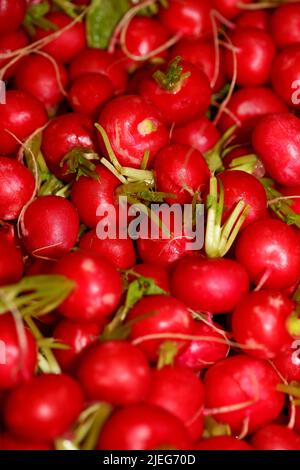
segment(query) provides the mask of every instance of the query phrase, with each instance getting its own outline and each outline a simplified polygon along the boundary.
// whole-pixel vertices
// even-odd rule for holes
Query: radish
[[[175,361],[176,365],[189,368],[197,372],[207,368],[223,359],[225,359],[229,352],[230,348],[226,343],[226,333],[219,325],[213,324],[210,325],[203,321],[195,321],[193,325],[192,336],[195,337],[189,344],[186,349],[181,352],[176,356]],[[202,337],[203,339],[197,339],[196,337]]]
[[[169,366],[166,366],[161,369],[152,372],[149,392],[147,396],[146,402],[160,407],[168,411],[179,418],[185,425],[189,432],[193,441],[195,441],[201,437],[203,430],[204,420],[203,416],[204,408],[204,388],[202,383],[193,372],[185,368]]]
[[[68,77],[67,72],[64,66],[53,59],[53,62],[47,58],[39,55],[31,55],[24,58],[19,64],[14,75],[16,88],[32,94],[42,102],[50,115],[53,114],[57,106],[64,99],[63,91],[66,87],[68,83]],[[34,75],[34,81],[32,78]]]
[[[273,368],[268,362],[258,359],[243,355],[239,355],[224,360],[213,366],[207,371],[204,382],[205,388],[206,406],[210,412],[218,421],[229,425],[234,433],[241,433],[243,429],[247,429],[248,433],[252,433],[261,427],[270,423],[276,419],[282,411],[284,404],[284,395],[275,389],[280,380]]]
[[[287,200],[290,201],[290,206],[295,213],[299,215],[300,215],[300,186],[293,186],[291,187],[281,187],[279,188],[280,192],[284,197],[289,197],[290,195],[290,199]]]
[[[42,104],[33,96],[25,92],[17,90],[9,90],[6,94],[6,105],[0,105],[0,154],[10,155],[18,151],[20,144],[16,138],[23,142],[37,129],[43,126],[47,123],[47,114]],[[15,135],[13,136],[9,133],[10,132]]]
[[[140,86],[140,93],[145,99],[153,104],[160,112],[164,121],[168,124],[183,124],[205,113],[209,107],[212,93],[208,79],[205,74],[194,65],[187,62],[181,61],[181,57],[177,57],[169,63],[167,67],[154,73],[153,77],[142,80]]]
[[[99,73],[88,73],[77,78],[74,82],[69,92],[68,99],[73,110],[75,112],[88,115],[95,119],[99,116],[101,110],[104,105],[114,94],[114,88],[112,82],[106,76]]]
[[[53,336],[57,342],[67,345],[70,349],[56,349],[54,352],[59,364],[63,370],[73,372],[77,366],[77,363],[80,356],[80,353],[92,343],[96,341],[103,328],[102,322],[92,323],[78,323],[67,320],[61,320],[56,326],[53,333]]]
[[[201,441],[195,446],[195,450],[213,450],[232,451],[236,450],[237,451],[245,451],[254,450],[251,446],[244,441],[230,436],[218,436],[210,438]]]
[[[202,311],[217,314],[231,312],[245,296],[248,292],[249,286],[249,282],[247,274],[242,265],[232,260],[220,258],[218,259],[210,259],[195,256],[181,260],[176,267],[173,274],[171,284],[171,291],[176,298],[185,303],[188,307],[198,311]],[[183,281],[187,279],[189,280],[188,285]]]
[[[247,217],[244,222],[242,228],[244,228],[251,223],[257,220],[263,219],[267,217],[267,201],[265,189],[258,179],[251,175],[243,171],[231,170],[233,171],[225,171],[219,174],[218,177],[219,184],[222,184],[224,192],[224,209],[222,217],[223,222],[227,220],[239,201],[243,201],[249,207],[249,211]]]
[[[253,28],[237,29],[230,34],[230,39],[233,45],[236,49],[237,69],[237,78],[236,83],[241,86],[258,86],[263,85],[269,81],[271,73],[271,67],[276,52],[274,44],[270,35],[264,31]],[[224,70],[229,79],[233,78],[234,68],[233,51],[226,48],[225,55]]]
[[[218,11],[220,13],[226,18],[232,19],[238,16],[242,11],[239,5],[240,4],[239,0],[213,0],[213,5]],[[246,4],[253,3],[253,1],[251,0],[244,0],[243,3]]]
[[[62,197],[56,196],[45,196],[35,199],[26,209],[22,220],[23,234],[22,239],[28,252],[33,256],[48,259],[58,259],[71,250],[77,242],[79,227],[79,221],[77,212],[72,203]],[[43,224],[41,226],[41,220],[43,220]]]
[[[21,252],[13,240],[8,239],[6,235],[2,232],[0,232],[0,251],[1,255],[0,260],[0,285],[5,285],[18,282],[21,278],[23,274],[24,268],[24,264]]]
[[[187,204],[192,202],[194,193],[198,193],[202,194],[207,190],[210,176],[210,172],[206,162],[202,154],[196,150],[181,144],[171,144],[158,152],[156,156],[154,167],[157,189],[162,192],[172,194],[172,198],[165,198],[165,202],[172,204],[172,203]]]
[[[199,118],[191,121],[181,126],[175,126],[175,127],[171,135],[171,142],[190,146],[202,153],[204,153],[210,150],[217,144],[221,137],[220,133],[218,131],[210,120],[207,117],[203,116]]]
[[[13,435],[9,433],[0,433],[0,450],[14,451],[19,450],[37,450],[42,451],[53,450],[51,444],[38,442],[33,442],[25,440],[21,440],[17,438]]]
[[[69,113],[54,118],[43,132],[42,145],[42,152],[46,162],[51,172],[57,177],[63,180],[69,181],[71,177],[69,173],[71,168],[74,166],[74,171],[78,168],[89,168],[89,162],[84,157],[86,153],[89,159],[90,155],[94,155],[97,150],[97,144],[92,121],[90,117],[75,113]],[[64,157],[66,160],[64,163]]]
[[[89,400],[100,401],[104,401],[117,406],[123,406],[137,403],[144,400],[148,391],[150,382],[150,369],[145,356],[138,348],[125,341],[107,341],[102,343],[96,343],[87,349],[82,355],[77,372],[77,376],[83,388],[85,395]]]
[[[291,382],[293,381],[300,382],[300,361],[299,354],[297,351],[297,340],[294,346],[292,343],[292,347],[288,347],[274,358],[273,362],[275,366],[280,373],[285,379],[286,381]]]
[[[38,442],[50,441],[61,436],[63,433],[67,432],[82,410],[84,401],[82,392],[77,382],[67,375],[44,374],[33,378],[30,381],[19,386],[10,393],[6,401],[5,414],[5,422],[8,430],[21,439],[26,439]]]
[[[283,114],[272,114],[263,118],[254,129],[252,141],[254,149],[264,164],[269,175],[279,183],[285,186],[296,186],[300,184],[300,143],[298,143],[298,137],[300,129],[300,120],[292,114],[285,113]]]
[[[299,3],[293,3],[289,4],[282,5],[275,9],[272,15],[271,20],[271,30],[272,36],[277,46],[281,48],[295,44],[299,44],[300,26],[300,7]]]
[[[299,236],[294,232],[293,228],[278,220],[267,219],[255,222],[247,227],[242,233],[236,245],[236,258],[246,269],[252,282],[257,285],[262,281],[264,286],[273,289],[285,289],[300,281],[300,243]]]
[[[122,285],[120,276],[117,271],[108,261],[97,254],[78,250],[61,258],[54,267],[54,273],[65,276],[70,279],[75,281],[76,285],[75,289],[65,301],[58,308],[59,312],[65,317],[75,321],[84,322],[90,322],[99,321],[111,315],[117,307],[120,301],[122,293]]]
[[[288,332],[286,324],[289,316],[293,314],[294,304],[288,297],[278,291],[264,290],[257,292],[253,292],[240,303],[234,312],[232,318],[232,332],[236,341],[240,344],[252,348],[245,351],[249,354],[262,359],[272,359],[282,352],[292,343],[292,339]]]
[[[131,271],[136,274],[144,277],[153,279],[156,285],[168,293],[170,292],[170,284],[169,275],[166,269],[162,267],[152,264],[142,263],[144,264],[138,264],[133,267]],[[128,277],[130,282],[136,278],[131,273]]]
[[[0,28],[1,34],[5,34],[17,30],[23,21],[26,11],[26,0],[16,0],[13,2],[5,0],[0,0]]]
[[[60,12],[52,12],[45,15],[45,19],[56,25],[57,29],[60,33],[57,37],[57,35],[48,43],[43,47],[43,51],[51,55],[54,59],[68,64],[80,51],[84,49],[86,45],[85,28],[84,24],[79,21],[74,24],[70,27],[68,27],[72,21],[68,16]],[[39,27],[37,29],[33,39],[38,40],[45,38],[52,34],[53,36],[53,30],[46,29]]]
[[[210,16],[210,4],[205,0],[169,0],[167,8],[163,7],[160,10],[159,19],[170,34],[183,36],[189,38],[197,38],[205,36],[208,33],[212,33],[212,26]]]
[[[243,13],[236,19],[235,23],[238,28],[253,28],[260,29],[265,31],[269,31],[270,15],[267,10],[255,10],[253,11],[247,11]],[[272,32],[272,36],[274,40],[274,35]]]
[[[117,59],[113,54],[109,54],[107,51],[96,49],[88,49],[88,48],[81,51],[75,58],[70,65],[70,77],[73,82],[77,77],[90,73],[97,73],[105,75],[113,84],[117,93],[121,93],[125,91],[127,80],[127,76],[125,68]]]
[[[166,340],[173,341],[172,334],[178,334],[184,336],[190,334],[192,329],[192,317],[187,308],[175,298],[161,295],[156,295],[145,297],[134,306],[129,313],[128,317],[128,321],[132,323],[130,338],[133,343],[138,345],[146,355],[149,360],[156,361],[158,357],[161,347]],[[186,344],[186,342],[174,339],[174,341],[181,350]],[[167,336],[162,339],[155,339],[155,335],[165,334]],[[150,315],[147,318],[143,318],[144,315]],[[148,334],[151,338],[147,339]],[[147,338],[143,341],[144,336]]]
[[[115,411],[105,424],[100,436],[97,447],[98,450],[142,450],[165,449],[189,449],[191,445],[187,430],[180,420],[170,413],[156,406],[148,404],[138,404],[125,407]]]
[[[115,98],[107,104],[100,115],[98,122],[104,129],[107,135],[113,150],[120,164],[126,166],[134,168],[140,168],[145,152],[149,150],[150,156],[147,166],[151,167],[154,158],[157,152],[163,147],[167,145],[169,139],[167,130],[154,106],[146,102],[142,97],[132,95]],[[105,155],[109,154],[100,134],[98,136],[101,149]]]
[[[19,49],[25,48],[28,44],[29,40],[25,32],[21,29],[5,34],[1,34],[0,39],[0,54],[9,54]],[[7,69],[4,75],[4,79],[8,79],[11,78],[15,71],[18,61]],[[0,59],[0,70],[11,60],[11,56],[7,58]]]
[[[35,181],[31,172],[23,165],[18,161],[14,159],[5,157],[0,157],[0,219],[5,220],[13,220],[18,218],[23,208],[33,195],[35,187]]]
[[[273,63],[271,76],[272,82],[272,86],[277,95],[283,99],[289,106],[299,109],[299,102],[300,66],[300,45],[295,45],[283,49],[276,57]]]
[[[260,450],[300,450],[300,436],[295,432],[287,427],[277,424],[270,424],[257,431],[252,438],[251,442],[255,449]]]
[[[5,344],[5,363],[0,365],[0,390],[7,390],[12,389],[22,382],[30,379],[34,374],[37,362],[37,347],[36,342],[30,331],[24,327],[22,334],[18,335],[17,325],[12,315],[8,313],[0,316],[0,338],[1,344]]]

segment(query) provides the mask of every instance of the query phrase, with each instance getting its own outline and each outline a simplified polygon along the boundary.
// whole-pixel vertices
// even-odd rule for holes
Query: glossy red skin
[[[101,217],[97,215],[97,210],[99,206],[104,213],[106,207],[116,206],[115,191],[120,184],[119,180],[104,166],[101,164],[97,165],[95,170],[99,177],[99,181],[93,178],[82,176],[73,184],[71,194],[71,199],[76,208],[77,208],[80,220],[89,228],[95,228]]]
[[[300,243],[298,234],[294,232],[293,228],[278,220],[272,219],[267,219],[255,222],[247,227],[242,233],[236,244],[236,259],[245,267],[252,282],[258,284],[265,273],[270,269],[270,274],[263,287],[274,289],[282,289],[287,288],[299,282],[300,270]]]
[[[243,428],[244,420],[248,417],[249,433],[254,432],[262,426],[269,424],[277,418],[281,412],[283,408],[285,400],[284,394],[277,391],[276,387],[281,381],[274,369],[268,362],[248,356],[240,354],[226,359],[209,368],[205,376],[204,380],[206,399],[206,408],[210,409],[238,405],[253,401],[253,403],[238,410],[214,414],[213,417],[222,423],[229,424],[233,433],[239,434]]]
[[[27,250],[32,256],[51,259],[58,259],[71,250],[75,245],[77,241],[79,229],[79,219],[76,209],[73,204],[63,197],[55,196],[44,196],[36,199],[26,208],[23,219],[23,235],[22,239]]]
[[[223,330],[219,325],[214,325],[210,326],[201,321],[195,321],[193,327],[192,336],[206,337],[210,340],[200,340],[195,339],[191,341],[185,350],[178,354],[175,359],[175,364],[183,367],[187,367],[197,372],[207,368],[221,360],[225,359],[229,352],[230,348],[226,343],[225,337],[226,333],[222,334],[216,331],[216,328]],[[216,338],[216,341],[215,341],[210,338]]]
[[[235,170],[229,170],[223,172],[218,175],[218,181],[221,182],[224,190],[224,203],[223,222],[227,220],[238,203],[239,201],[243,201],[250,209],[246,219],[242,226],[244,228],[254,221],[266,218],[267,216],[267,199],[264,187],[256,177],[243,171]]]
[[[235,23],[238,28],[255,28],[267,31],[269,30],[270,14],[265,10],[255,10],[253,11],[247,11],[242,14],[236,19]],[[274,38],[274,34],[272,34],[273,40]]]
[[[286,349],[274,358],[273,362],[277,369],[280,373],[289,383],[293,381],[300,382],[300,364],[299,349],[299,345],[296,340],[295,344],[292,343],[292,347]]]
[[[21,440],[17,438],[11,434],[6,432],[0,433],[0,450],[4,450],[11,451],[15,450],[22,451],[27,451],[36,450],[43,451],[53,450],[52,444],[38,442],[38,443],[34,442]]]
[[[5,157],[0,157],[0,220],[13,220],[18,218],[24,206],[32,196],[35,188],[35,181],[31,172],[22,164],[17,160]]]
[[[299,407],[296,406],[296,411],[295,424],[294,429],[299,435],[300,431],[300,411]]]
[[[0,364],[0,391],[12,389],[22,382],[30,379],[34,373],[37,362],[37,347],[36,342],[30,331],[24,327],[25,343],[22,350],[16,328],[16,324],[12,315],[8,313],[0,316],[0,343],[5,345],[5,364]]]
[[[90,322],[99,321],[113,313],[117,307],[121,298],[122,292],[122,285],[121,278],[114,266],[109,263],[106,259],[95,253],[86,252],[82,250],[68,254],[59,260],[54,268],[54,273],[65,276],[77,283],[75,289],[63,303],[59,306],[58,311],[65,317],[74,321],[85,322]]]
[[[203,116],[195,120],[189,122],[181,126],[176,126],[173,131],[171,135],[171,142],[190,146],[202,153],[204,153],[212,149],[217,143],[221,137],[221,135],[210,120],[205,116]]]
[[[15,138],[4,130],[8,130],[16,136],[19,140],[24,141],[35,131],[46,124],[48,119],[45,109],[41,103],[33,96],[25,92],[17,90],[10,90],[6,92],[6,105],[0,105],[0,154],[7,155],[14,154],[20,148],[20,144]]]
[[[26,0],[16,0],[13,2],[5,0],[0,0],[0,28],[1,34],[5,34],[17,30],[23,21],[25,15],[26,9]]]
[[[109,54],[107,51],[96,49],[86,48],[77,55],[70,65],[70,78],[72,81],[79,77],[88,73],[99,73],[104,75],[111,81],[115,88],[116,92],[121,93],[125,91],[127,80],[127,74],[124,66],[113,54]]]
[[[106,102],[113,97],[115,91],[112,82],[106,76],[99,73],[88,73],[77,78],[74,82],[70,90],[68,97],[69,102],[74,112],[88,115],[95,119],[99,116],[100,111]]]
[[[271,77],[273,90],[290,106],[297,109],[300,109],[299,100],[300,66],[300,45],[293,45],[295,46],[290,46],[282,50],[276,57],[273,63]],[[296,88],[293,87],[296,82]]]
[[[253,447],[257,450],[300,450],[300,436],[294,431],[285,426],[280,425],[276,424],[271,424],[259,430],[255,433],[251,440]]]
[[[134,246],[131,238],[121,239],[99,239],[95,229],[83,235],[80,241],[80,248],[87,250],[97,253],[104,257],[108,260],[118,269],[128,269],[133,267],[136,262],[136,256]]]
[[[27,46],[29,41],[28,37],[25,32],[21,28],[19,30],[7,33],[0,36],[0,54],[9,53]],[[8,68],[4,75],[4,79],[8,79],[11,78],[19,62],[17,62]],[[0,69],[5,66],[8,62],[12,60],[12,57],[8,57],[7,59],[0,59]]]
[[[68,76],[65,67],[60,63],[56,61],[58,71],[49,59],[40,55],[30,55],[26,57],[19,63],[14,76],[16,88],[32,94],[41,101],[49,113],[53,112],[58,104],[64,99],[57,77],[57,71],[59,75],[62,87],[66,89],[68,82]],[[34,75],[34,81],[32,78]]]
[[[291,4],[282,5],[275,9],[272,15],[271,20],[271,30],[272,36],[277,46],[281,48],[295,44],[299,44],[300,26],[300,7],[299,3]]]
[[[193,196],[189,191],[201,193],[206,191],[209,183],[210,175],[210,171],[206,162],[202,154],[196,150],[181,144],[172,144],[160,150],[156,156],[154,167],[157,190],[163,192],[172,194],[177,197],[171,198],[165,198],[165,202],[169,204],[187,204],[192,202]],[[188,192],[186,188],[190,189]]]
[[[255,357],[268,360],[273,359],[290,345],[293,341],[287,330],[286,325],[287,320],[294,310],[294,303],[286,296],[278,291],[262,290],[258,292],[253,292],[240,303],[234,312],[232,318],[232,332],[237,343],[251,347],[246,353]]]
[[[83,408],[84,400],[82,392],[77,382],[67,375],[43,374],[33,378],[28,382],[20,385],[11,392],[7,399],[4,415],[6,425],[8,430],[21,439],[27,439],[36,442],[47,442],[59,437],[68,430],[77,418]]]
[[[136,273],[144,277],[153,279],[156,285],[168,293],[170,292],[170,282],[169,275],[166,269],[163,268],[154,264],[142,263],[144,264],[137,264],[131,269]],[[136,277],[130,275],[128,280],[132,281],[136,279]]]
[[[68,29],[67,29],[56,38],[44,46],[42,50],[63,63],[68,63],[82,50],[86,47],[86,36],[84,22],[78,22]],[[63,13],[59,12],[52,12],[45,15],[45,18],[58,26],[58,30],[63,29],[73,21],[70,17]],[[53,34],[53,30],[46,30],[41,28],[37,28],[34,38],[34,40],[39,40]]]
[[[217,436],[215,437],[209,438],[201,441],[195,446],[194,450],[216,450],[229,451],[233,450],[242,451],[246,451],[253,450],[253,448],[243,440],[240,440],[230,436]]]
[[[163,448],[180,450],[181,449],[186,450],[190,448],[191,442],[186,429],[180,420],[168,412],[156,406],[147,404],[138,404],[125,407],[115,411],[105,424],[99,438],[97,449],[100,450],[153,450]]]
[[[212,93],[208,79],[204,72],[194,65],[183,61],[179,63],[183,70],[183,74],[190,72],[190,76],[184,79],[176,91],[168,91],[158,84],[154,78],[146,78],[140,82],[140,93],[147,101],[152,103],[160,112],[162,117],[167,124],[183,124],[205,113],[210,104]]]
[[[145,297],[141,300],[131,309],[127,318],[129,322],[142,316],[153,312],[153,315],[138,321],[131,327],[130,339],[133,341],[138,338],[148,335],[153,335],[167,333],[174,334],[190,335],[192,330],[192,316],[186,307],[180,302],[174,298],[162,295]],[[149,360],[153,361],[157,360],[160,346],[168,339],[160,339],[148,340],[140,343],[138,347],[144,352]],[[185,346],[185,342],[173,339],[181,350]]]
[[[173,274],[171,282],[171,291],[173,295],[192,309],[216,314],[227,313],[232,311],[249,291],[249,282],[247,274],[243,266],[233,260],[221,258],[213,259],[208,259],[194,256],[182,260],[178,264]],[[188,285],[184,282],[188,279]]]
[[[243,10],[240,9],[238,5],[240,4],[239,0],[213,0],[213,4],[214,8],[226,18],[231,19],[232,19],[238,16]],[[246,0],[242,3],[249,4],[247,3],[252,3],[252,0]]]
[[[291,201],[292,202],[291,206],[293,210],[295,213],[300,215],[300,186],[295,186],[291,187],[280,187],[279,189],[280,193],[284,196],[291,196],[290,202]],[[293,196],[297,196],[294,199]]]
[[[284,102],[269,88],[265,87],[248,87],[234,92],[226,108],[234,115],[236,119],[234,119],[228,114],[224,112],[219,122],[219,128],[222,133],[234,125],[238,125],[238,127],[234,134],[235,136],[235,142],[246,143],[251,142],[251,138],[254,127],[257,125],[259,119],[264,116],[271,113],[280,113],[287,112],[288,109]]]
[[[9,240],[1,232],[0,237],[0,254],[1,252],[0,261],[0,286],[18,282],[21,278],[24,270],[24,265],[22,255],[20,250],[15,244],[13,240]]]
[[[126,33],[125,45],[130,53],[136,56],[143,57],[165,44],[168,39],[168,35],[165,29],[160,22],[152,18],[143,16],[135,16],[129,23]],[[167,54],[167,49],[162,52],[154,57],[166,58]]]
[[[116,406],[124,406],[140,402],[144,400],[148,391],[150,383],[150,368],[146,358],[140,349],[132,345],[127,341],[116,341],[96,343],[85,351],[81,358],[77,372],[77,377],[83,388],[85,395],[89,400],[98,401],[104,401]]]
[[[171,413],[182,421],[188,430],[193,441],[197,441],[202,435],[204,423],[204,388],[202,383],[198,377],[191,371],[185,368],[176,366],[167,366],[160,369],[152,371],[150,388],[147,397],[146,402],[160,407]]]
[[[179,34],[188,38],[199,38],[211,33],[212,31],[212,26],[210,16],[210,10],[211,8],[209,4],[206,0],[169,0],[167,8],[160,8],[159,19],[171,35],[175,35]]]
[[[237,79],[236,83],[241,86],[247,86],[247,87],[264,85],[270,79],[272,63],[276,52],[274,44],[270,35],[264,31],[253,28],[241,28],[234,31],[230,34],[230,38],[233,44],[238,50],[236,54],[237,60]],[[231,50],[225,49],[224,70],[229,80],[233,75],[233,54]]]
[[[184,61],[189,62],[199,67],[205,74],[208,77],[210,84],[213,79],[215,71],[215,48],[213,41],[200,39],[195,40],[181,39],[174,47],[171,53],[171,59],[180,56]],[[224,53],[222,49],[220,49],[220,64],[219,62],[220,71],[215,85],[212,91],[217,92],[225,85],[225,78],[222,72],[224,63]]]
[[[253,133],[252,142],[255,151],[264,164],[269,175],[280,184],[286,186],[295,186],[300,185],[300,144],[298,141],[298,137],[300,130],[300,120],[295,116],[289,113],[282,114],[274,114],[264,117],[255,128]]]
[[[148,150],[150,150],[150,155],[148,167],[151,167],[154,157],[159,150],[168,144],[169,138],[168,132],[160,117],[158,112],[153,105],[149,104],[141,97],[134,95],[129,95],[116,98],[108,103],[102,111],[98,120],[99,124],[105,129],[113,149],[121,165],[136,168],[140,168],[144,154]],[[100,147],[105,156],[107,152],[102,137],[98,132],[98,138]]]
[[[65,181],[70,181],[71,176],[67,173],[68,167],[65,163],[61,168],[61,163],[66,154],[72,150],[80,148],[85,149],[89,152],[93,152],[97,151],[97,145],[93,123],[92,119],[88,116],[83,115],[76,113],[69,113],[54,118],[49,124],[43,132],[42,145],[42,153],[51,172],[57,177]]]

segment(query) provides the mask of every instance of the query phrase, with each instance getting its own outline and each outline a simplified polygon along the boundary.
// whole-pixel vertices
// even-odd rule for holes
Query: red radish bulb
[[[210,438],[201,441],[196,445],[195,450],[216,450],[229,451],[234,450],[241,451],[245,451],[254,450],[251,446],[244,441],[230,436],[218,436]]]
[[[0,28],[1,34],[5,34],[17,30],[23,21],[26,11],[26,0],[14,0],[14,2],[9,1],[5,0],[0,0]]]
[[[220,140],[221,136],[219,132],[208,118],[204,116],[199,118],[181,126],[176,126],[171,134],[171,142],[190,146],[202,153],[204,153],[212,149],[217,143]]]
[[[300,450],[300,437],[297,433],[285,426],[277,424],[270,424],[257,431],[254,435],[251,440],[253,447],[257,450],[285,450]]]
[[[6,58],[0,59],[0,69],[2,69],[8,62],[12,61],[13,57],[9,55],[10,53],[23,48],[27,46],[29,41],[28,37],[25,32],[21,29],[5,34],[1,34],[0,39],[0,54],[6,54],[9,56]],[[18,60],[8,68],[4,75],[4,79],[8,79],[12,77],[19,62]]]
[[[300,36],[300,6],[298,2],[296,3],[286,4],[282,5],[275,9],[272,15],[271,20],[271,30],[272,36],[277,46],[281,48],[292,45],[300,43],[299,34]]]

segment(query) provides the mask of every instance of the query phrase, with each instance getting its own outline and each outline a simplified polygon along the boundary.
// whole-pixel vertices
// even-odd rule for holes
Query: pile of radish
[[[0,450],[300,450],[300,2],[291,0],[25,0],[0,0],[0,415]],[[115,236],[99,237],[99,229],[107,211],[122,212],[119,196],[127,197],[128,225],[132,219],[131,205],[142,204],[153,223],[152,204],[203,206],[204,247],[192,250],[190,237],[176,232],[172,217],[165,237],[163,220],[156,220],[160,235],[155,239],[148,233],[136,239],[120,235],[128,226],[111,227]]]

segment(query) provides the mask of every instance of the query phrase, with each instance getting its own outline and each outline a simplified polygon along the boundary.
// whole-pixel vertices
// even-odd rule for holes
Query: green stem
[[[176,92],[180,90],[182,86],[186,79],[190,77],[190,72],[183,73],[183,68],[179,64],[182,59],[178,56],[169,63],[166,73],[160,70],[154,72],[153,77],[158,84],[163,88],[169,92]]]
[[[172,341],[166,341],[164,342],[163,342],[159,349],[159,356],[157,365],[157,369],[161,369],[166,366],[170,365],[174,365],[175,358],[178,352],[178,345],[176,342]]]
[[[214,147],[209,151],[204,154],[205,158],[209,167],[212,172],[221,171],[224,169],[222,159],[224,150],[228,144],[233,135],[236,130],[237,126],[233,126],[228,129]]]

